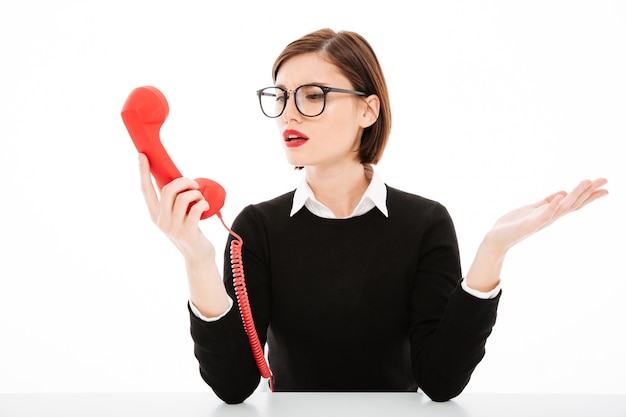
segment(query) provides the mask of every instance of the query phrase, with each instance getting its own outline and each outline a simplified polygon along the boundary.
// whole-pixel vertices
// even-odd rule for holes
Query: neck
[[[344,166],[325,169],[317,167],[306,167],[306,179],[309,186],[312,190],[317,200],[326,206],[334,213],[337,218],[345,218],[351,215],[356,207],[359,203],[369,184],[371,177],[371,173],[362,164],[355,162]]]

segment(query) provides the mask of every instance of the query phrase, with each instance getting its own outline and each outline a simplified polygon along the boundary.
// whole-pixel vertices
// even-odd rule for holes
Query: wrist
[[[481,292],[490,292],[500,284],[500,277],[505,256],[507,252],[506,248],[494,241],[490,235],[486,235],[480,245],[466,278],[466,283],[468,287]]]
[[[220,273],[214,258],[209,258],[196,262],[191,262],[186,258],[186,263],[189,291],[189,298],[192,303],[204,317],[217,317],[229,308],[230,299],[227,293]]]
[[[201,274],[208,270],[215,268],[217,266],[215,256],[204,255],[200,254],[196,255],[190,254],[183,255],[185,266],[188,272],[192,274]]]
[[[502,239],[497,236],[497,232],[491,230],[484,236],[482,241],[479,247],[479,251],[482,250],[490,254],[494,257],[499,257],[504,258],[504,257],[512,245],[507,245],[502,243]]]

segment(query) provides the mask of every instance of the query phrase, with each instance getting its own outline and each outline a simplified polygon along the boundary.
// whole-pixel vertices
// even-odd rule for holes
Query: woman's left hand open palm
[[[600,188],[609,182],[603,178],[592,181],[588,180],[583,181],[569,193],[562,191],[555,193],[536,203],[521,207],[506,214],[498,219],[489,233],[490,242],[500,247],[506,251],[520,241],[543,229],[566,214],[576,211],[599,198],[608,194],[608,190]]]

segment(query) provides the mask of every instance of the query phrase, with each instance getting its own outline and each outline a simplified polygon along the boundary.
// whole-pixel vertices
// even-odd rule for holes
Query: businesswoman
[[[606,179],[584,180],[569,193],[561,191],[502,216],[486,234],[466,275],[462,275],[453,221],[441,203],[396,189],[385,183],[375,170],[387,143],[391,126],[391,112],[386,83],[376,55],[367,41],[357,33],[323,29],[291,42],[276,59],[272,71],[273,84],[256,92],[264,115],[275,120],[278,130],[275,140],[282,142],[288,163],[304,171],[304,181],[293,190],[270,200],[245,207],[233,223],[233,230],[243,238],[243,261],[250,303],[261,346],[267,346],[275,391],[422,391],[435,401],[445,401],[461,393],[484,354],[486,341],[494,325],[500,294],[500,274],[506,253],[518,242],[606,194]],[[141,187],[152,219],[183,255],[188,278],[191,330],[202,379],[227,403],[243,402],[257,387],[261,378],[237,306],[227,245],[223,275],[215,260],[215,248],[197,228],[201,213],[208,208],[195,182],[185,177],[174,180],[157,193],[152,184],[147,159],[140,154]]]

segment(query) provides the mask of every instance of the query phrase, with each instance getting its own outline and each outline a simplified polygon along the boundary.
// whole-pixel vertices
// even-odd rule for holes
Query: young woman
[[[506,252],[516,243],[607,193],[604,179],[581,182],[571,193],[557,192],[536,203],[511,212],[499,219],[486,235],[465,278],[462,278],[455,230],[447,210],[437,202],[387,186],[372,168],[381,158],[390,131],[391,117],[387,87],[377,59],[368,42],[356,33],[325,30],[313,32],[289,44],[275,62],[272,74],[274,86],[257,91],[264,115],[275,119],[289,163],[305,171],[305,179],[295,191],[244,209],[233,223],[233,230],[243,238],[243,262],[253,316],[262,346],[267,342],[275,391],[415,391],[420,388],[434,401],[444,401],[459,395],[469,381],[471,374],[484,355],[485,342],[494,325],[499,297],[500,272]],[[152,220],[169,237],[184,257],[189,282],[191,330],[202,377],[226,403],[241,403],[257,388],[260,378],[237,306],[232,306],[235,298],[228,252],[223,279],[216,264],[214,247],[197,227],[201,213],[209,208],[193,180],[181,177],[162,188],[159,199],[151,181],[147,159],[140,155],[142,189]]]

